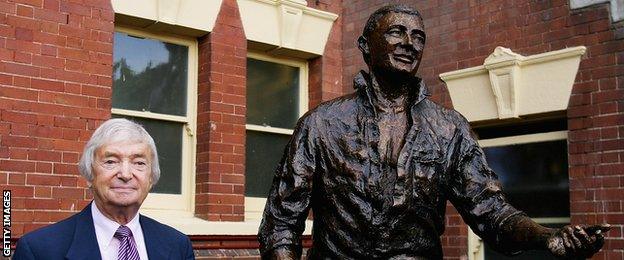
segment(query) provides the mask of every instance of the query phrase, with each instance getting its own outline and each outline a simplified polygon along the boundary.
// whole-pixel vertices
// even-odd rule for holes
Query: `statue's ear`
[[[362,53],[363,58],[366,64],[369,64],[370,58],[370,52],[368,44],[368,40],[363,36],[360,36],[358,39],[358,47]]]
[[[363,36],[360,36],[358,39],[358,47],[362,53],[366,56],[370,55],[369,54],[369,50],[368,43],[367,39]]]

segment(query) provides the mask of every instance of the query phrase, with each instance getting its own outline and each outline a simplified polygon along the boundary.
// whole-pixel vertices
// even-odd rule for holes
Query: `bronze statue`
[[[421,60],[426,38],[422,19],[418,11],[406,6],[393,5],[381,8],[371,15],[357,43],[370,72],[361,71],[354,79],[355,93],[323,103],[300,119],[275,175],[259,233],[262,254],[264,259],[299,259],[302,251],[300,239],[309,210],[314,211],[313,244],[307,255],[311,259],[442,259],[441,236],[443,232],[446,200],[450,200],[473,230],[499,252],[510,254],[532,249],[545,249],[560,257],[588,257],[599,251],[605,241],[601,233],[609,230],[609,225],[565,227],[561,229],[552,229],[541,226],[507,203],[496,175],[487,165],[483,152],[471,132],[468,122],[456,111],[444,108],[429,100],[427,90],[422,80],[415,76]]]

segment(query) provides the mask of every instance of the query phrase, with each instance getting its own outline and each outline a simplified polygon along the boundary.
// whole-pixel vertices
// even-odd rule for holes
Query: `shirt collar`
[[[105,216],[97,207],[93,201],[91,204],[91,210],[94,223],[97,232],[96,232],[98,243],[105,248],[109,246],[113,239],[114,234],[121,225]],[[137,229],[140,229],[139,215],[138,213],[125,225],[131,230],[133,234],[137,234]]]
[[[374,105],[375,100],[372,93],[373,89],[372,85],[374,76],[362,70],[355,76],[354,81],[354,87],[358,93],[364,97],[367,102],[365,102],[365,106],[369,109],[376,115],[377,113],[375,103]],[[414,98],[412,103],[412,107],[430,95],[422,79],[418,77],[413,77],[410,90],[411,91],[410,95]]]

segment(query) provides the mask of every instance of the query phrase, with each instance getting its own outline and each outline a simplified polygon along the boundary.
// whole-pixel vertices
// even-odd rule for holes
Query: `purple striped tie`
[[[126,226],[121,225],[115,233],[114,236],[116,238],[120,241],[120,244],[118,254],[118,260],[138,260],[140,259],[136,244],[133,238],[132,231]]]

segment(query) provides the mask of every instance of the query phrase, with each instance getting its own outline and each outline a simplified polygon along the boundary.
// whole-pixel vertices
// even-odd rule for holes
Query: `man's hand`
[[[584,259],[590,257],[600,250],[604,243],[604,237],[603,233],[609,231],[611,226],[608,224],[607,224],[589,226],[585,225],[566,226],[562,228],[549,237],[547,241],[547,248],[556,256],[560,258]]]

